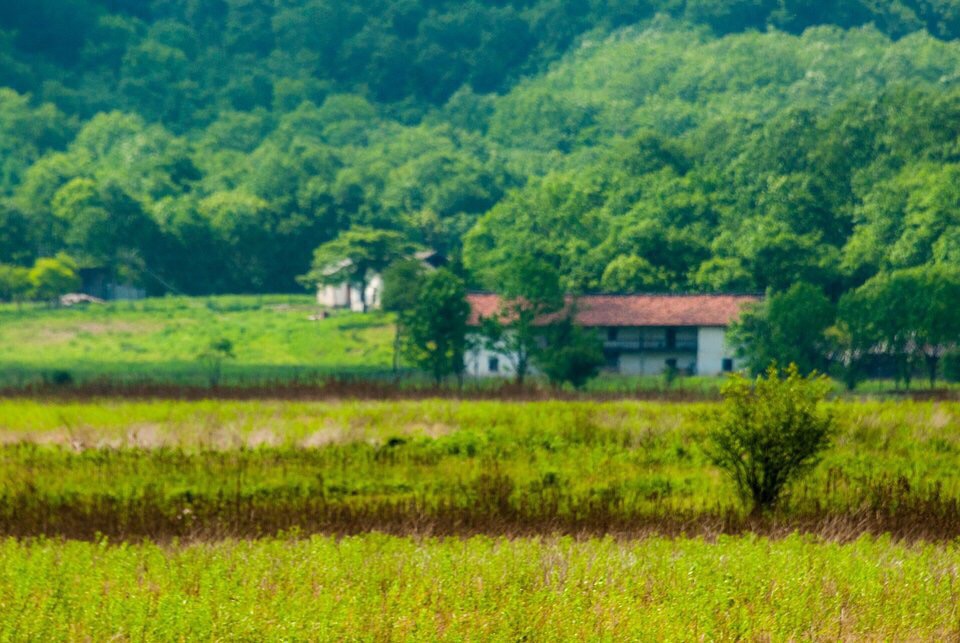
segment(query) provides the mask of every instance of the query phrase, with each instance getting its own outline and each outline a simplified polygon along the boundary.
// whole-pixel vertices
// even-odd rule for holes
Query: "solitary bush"
[[[723,389],[724,403],[721,415],[708,437],[707,452],[712,462],[732,478],[742,499],[756,512],[773,507],[780,498],[786,486],[814,465],[823,451],[829,446],[834,429],[833,417],[820,405],[829,389],[829,380],[814,373],[807,377],[800,376],[797,366],[792,364],[782,372],[773,365],[753,382],[740,375],[733,376]]]
[[[205,349],[198,354],[198,358],[202,364],[206,367],[209,384],[212,388],[219,386],[221,380],[224,361],[235,357],[233,343],[228,339],[222,337],[212,340]]]

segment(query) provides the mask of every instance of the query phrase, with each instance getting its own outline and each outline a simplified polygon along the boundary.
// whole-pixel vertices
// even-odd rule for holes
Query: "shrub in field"
[[[783,373],[774,365],[754,381],[736,374],[723,389],[724,405],[719,420],[708,436],[707,453],[712,462],[731,477],[741,497],[755,512],[774,507],[786,486],[815,464],[820,454],[829,446],[834,429],[833,416],[820,405],[831,386],[827,378],[814,374],[802,377],[796,365],[792,364]]]
[[[198,355],[198,358],[205,367],[207,371],[209,383],[211,387],[217,387],[221,381],[223,365],[224,361],[235,357],[233,350],[233,344],[229,339],[223,338],[218,338],[211,341],[209,345]]]

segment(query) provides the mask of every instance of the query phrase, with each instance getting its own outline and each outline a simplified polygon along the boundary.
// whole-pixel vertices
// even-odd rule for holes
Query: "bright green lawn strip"
[[[175,298],[117,303],[74,309],[25,308],[20,311],[10,306],[0,307],[0,383],[13,384],[29,380],[40,373],[52,370],[68,371],[77,379],[104,377],[115,379],[145,379],[186,383],[204,383],[207,374],[196,358],[214,338],[226,338],[233,342],[236,358],[224,365],[228,381],[256,381],[353,370],[385,370],[390,368],[392,328],[388,319],[381,315],[340,314],[318,322],[308,319],[318,311],[309,297],[220,297],[205,299]]]

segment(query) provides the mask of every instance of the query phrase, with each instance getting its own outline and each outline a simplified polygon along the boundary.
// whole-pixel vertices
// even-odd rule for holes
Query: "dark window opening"
[[[676,349],[676,341],[677,335],[676,328],[666,328],[666,349]]]
[[[733,359],[729,358],[724,358],[722,361],[722,371],[728,373],[733,371]]]
[[[498,357],[490,357],[488,360],[488,371],[494,373],[500,372],[499,371],[500,366]]]
[[[618,328],[607,328],[607,340],[610,342],[616,342],[618,339]]]

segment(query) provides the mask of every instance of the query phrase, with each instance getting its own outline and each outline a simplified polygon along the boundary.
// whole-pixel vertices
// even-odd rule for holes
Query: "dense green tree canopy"
[[[99,268],[158,293],[261,292],[294,290],[317,248],[358,227],[392,232],[407,242],[462,257],[470,286],[504,290],[502,267],[532,254],[556,273],[567,291],[783,291],[803,280],[834,301],[879,273],[925,266],[960,267],[960,2],[861,0],[807,3],[790,0],[470,0],[366,0],[346,4],[337,0],[25,0],[0,5],[0,264],[30,266],[38,259],[68,252],[82,268]]]

